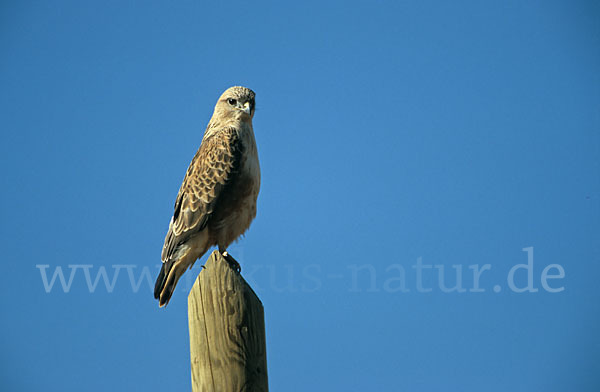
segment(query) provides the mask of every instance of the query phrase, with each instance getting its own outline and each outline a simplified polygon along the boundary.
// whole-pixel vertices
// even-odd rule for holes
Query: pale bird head
[[[215,107],[215,115],[226,118],[238,119],[244,121],[248,121],[252,119],[255,109],[255,93],[251,90],[245,87],[237,86],[228,88],[221,96]]]

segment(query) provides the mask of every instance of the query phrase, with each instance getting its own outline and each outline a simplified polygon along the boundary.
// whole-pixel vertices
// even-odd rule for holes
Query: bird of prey
[[[167,304],[181,275],[212,247],[216,245],[227,261],[239,270],[239,265],[227,252],[227,247],[246,231],[256,215],[256,203],[260,186],[260,170],[256,143],[252,123],[255,107],[255,93],[248,88],[236,86],[226,90],[217,101],[213,115],[206,129],[200,146],[190,164],[176,199],[173,214],[165,240],[161,257],[163,263],[155,285],[154,295],[161,307]]]

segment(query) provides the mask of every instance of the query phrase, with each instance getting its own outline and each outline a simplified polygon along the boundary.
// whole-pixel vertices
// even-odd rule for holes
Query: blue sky
[[[190,390],[187,295],[201,263],[185,275],[167,309],[159,309],[149,286],[158,272],[162,245],[181,178],[199,144],[217,98],[230,85],[244,85],[257,91],[257,108],[254,124],[263,173],[258,215],[246,237],[230,249],[265,306],[270,387],[272,391],[395,390],[430,391],[596,391],[600,385],[600,296],[597,283],[600,272],[600,8],[596,2],[515,1],[493,2],[223,2],[38,2],[4,2],[0,9],[0,98],[2,177],[3,304],[0,361],[0,384],[5,391]],[[60,266],[68,287],[49,280]],[[456,285],[458,269],[463,290],[443,291]],[[516,292],[528,285],[529,271],[533,291]],[[477,291],[473,271],[481,271]]]

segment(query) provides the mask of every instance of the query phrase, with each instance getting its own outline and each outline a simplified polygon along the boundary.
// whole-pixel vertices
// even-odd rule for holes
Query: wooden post
[[[192,392],[208,391],[213,392],[246,391],[268,391],[264,313],[262,303],[241,275],[232,269],[219,252],[215,250],[210,256],[203,269],[198,276],[188,297],[188,312],[190,339],[192,386]]]

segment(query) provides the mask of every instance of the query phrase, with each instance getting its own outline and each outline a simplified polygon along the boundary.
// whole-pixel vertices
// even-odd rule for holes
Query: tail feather
[[[162,266],[159,274],[156,281],[154,289],[154,297],[155,299],[159,299],[160,293],[162,290],[164,286],[167,274],[166,271],[166,263],[162,263]]]
[[[196,260],[204,255],[209,246],[205,243],[205,236],[197,238],[191,246],[184,244],[173,259],[168,260],[163,263],[155,284],[154,293],[154,297],[159,300],[159,306],[162,307],[168,304],[179,279],[187,269],[192,267]],[[197,247],[197,242],[204,241],[204,248]],[[197,250],[203,250],[200,252]]]
[[[154,294],[155,299],[159,299],[159,306],[162,307],[166,305],[169,301],[172,295],[176,285],[179,278],[182,273],[179,268],[172,268],[174,263],[172,262],[165,262],[162,266],[155,285]]]

